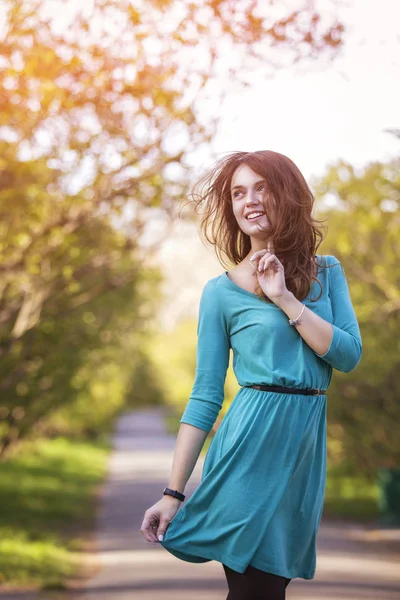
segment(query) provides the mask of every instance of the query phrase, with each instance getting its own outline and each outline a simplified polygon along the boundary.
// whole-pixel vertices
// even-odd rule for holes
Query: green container
[[[379,520],[382,525],[400,525],[400,468],[382,468],[378,470],[378,476],[379,498],[378,502],[379,510]]]

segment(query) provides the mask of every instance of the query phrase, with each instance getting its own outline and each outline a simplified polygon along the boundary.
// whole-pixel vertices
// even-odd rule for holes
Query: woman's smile
[[[254,211],[247,215],[246,219],[250,221],[254,221],[258,220],[264,216],[265,216],[265,213],[260,211]]]

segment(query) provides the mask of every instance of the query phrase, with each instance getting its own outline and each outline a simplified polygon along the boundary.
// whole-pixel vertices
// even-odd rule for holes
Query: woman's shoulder
[[[223,283],[223,279],[225,275],[225,271],[219,275],[215,276],[211,278],[206,281],[203,287],[202,293],[202,297],[211,298],[209,299],[216,298],[219,294],[219,290]]]
[[[319,276],[320,274],[327,283],[327,288],[329,291],[339,285],[343,285],[343,281],[347,279],[344,267],[340,260],[334,255],[324,255],[320,258],[324,258],[324,265],[318,269]]]
[[[206,281],[203,288],[200,299],[200,304],[199,309],[201,314],[207,314],[213,318],[217,315],[222,318],[226,325],[227,321],[227,317],[225,313],[226,302],[223,297],[222,293],[220,291],[221,281],[223,274],[221,274]]]
[[[327,270],[330,271],[332,266],[333,267],[337,265],[341,265],[341,264],[338,258],[334,255],[316,255],[316,256],[318,267],[326,268],[329,267]]]
[[[339,262],[336,256],[332,255],[316,255],[316,260],[317,258],[318,262],[324,262],[328,264]]]

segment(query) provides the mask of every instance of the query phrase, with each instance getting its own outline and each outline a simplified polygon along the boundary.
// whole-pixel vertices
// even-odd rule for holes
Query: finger
[[[152,542],[157,542],[156,532],[156,528],[153,529],[153,526],[157,526],[154,517],[146,516],[145,516],[140,530],[143,535],[147,541]]]
[[[254,252],[250,258],[250,262],[256,261],[266,253],[268,251],[265,249],[263,249],[259,251]]]
[[[151,542],[156,543],[157,541],[157,539],[154,533],[151,532],[154,531],[150,529],[146,529],[142,527],[141,530],[140,530],[144,537],[148,542]]]
[[[272,269],[273,268],[277,267],[281,264],[278,258],[274,255],[269,255],[264,261],[262,270],[264,271],[270,268]]]
[[[268,259],[272,256],[268,254],[269,255],[265,255],[262,260],[260,260],[258,267],[259,272],[264,272],[268,267]]]
[[[271,255],[269,251],[266,251],[265,255],[261,258],[258,264],[258,269],[259,271],[263,271],[265,269],[265,265],[267,260]]]
[[[163,519],[162,519],[158,528],[157,535],[157,537],[159,541],[163,541],[163,538],[165,534],[169,524],[169,520]]]
[[[157,538],[155,533],[156,529],[148,528],[142,528],[141,531],[147,541],[150,542],[156,543],[157,542]]]

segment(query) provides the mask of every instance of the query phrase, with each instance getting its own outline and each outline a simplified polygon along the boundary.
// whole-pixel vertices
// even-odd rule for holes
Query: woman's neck
[[[267,248],[267,244],[268,240],[261,240],[257,238],[254,238],[250,237],[251,247],[251,249],[248,255],[248,259],[249,258],[256,252],[261,250],[265,250]]]

